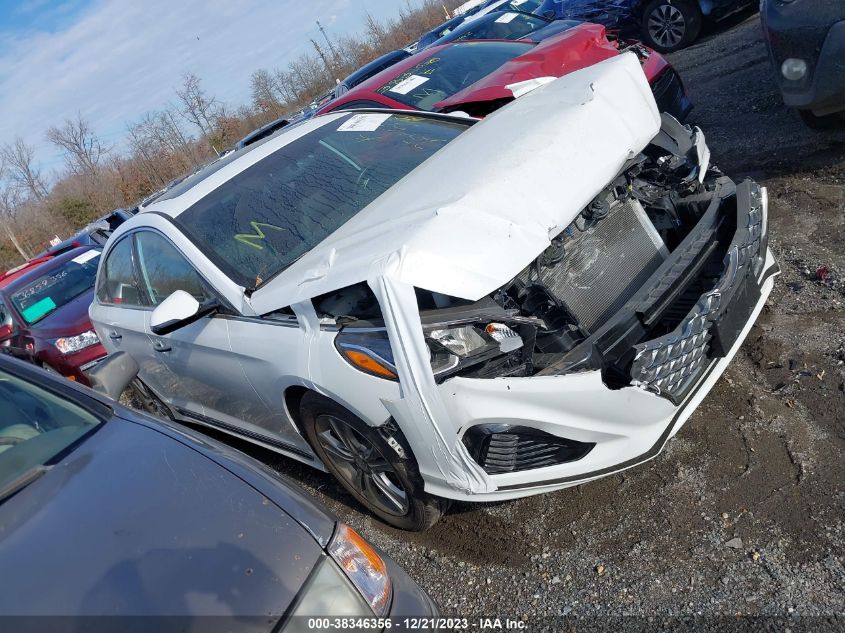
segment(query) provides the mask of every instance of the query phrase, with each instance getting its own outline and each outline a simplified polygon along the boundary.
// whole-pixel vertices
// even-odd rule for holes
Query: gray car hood
[[[150,427],[116,418],[106,423],[46,474],[0,505],[0,568],[6,581],[0,596],[0,612],[5,616],[223,616],[232,630],[269,632],[278,622],[322,555],[321,547],[301,525],[261,492],[193,447]],[[160,623],[150,623],[147,630],[161,630]],[[176,629],[181,619],[168,624]]]
[[[649,86],[635,55],[628,53],[547,83],[543,77],[536,88],[469,129],[400,181],[288,269],[254,293],[250,302],[259,314],[359,282],[385,276],[405,284],[475,301],[512,279],[548,246],[551,238],[564,229],[633,156],[643,149],[659,130],[660,117]]]

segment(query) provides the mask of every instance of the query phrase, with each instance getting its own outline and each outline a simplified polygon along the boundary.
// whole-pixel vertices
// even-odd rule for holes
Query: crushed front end
[[[778,270],[767,248],[767,202],[765,190],[749,180],[737,185],[709,163],[709,154],[700,129],[691,130],[665,114],[660,134],[561,232],[552,238],[547,249],[511,281],[477,303],[418,290],[417,299],[433,372],[444,402],[467,451],[496,485],[489,498],[508,498],[579,483],[633,466],[655,456],[695,409],[730,361],[762,308]],[[452,497],[449,490],[431,490]]]

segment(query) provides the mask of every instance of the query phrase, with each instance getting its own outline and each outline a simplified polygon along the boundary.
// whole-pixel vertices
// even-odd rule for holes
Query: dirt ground
[[[693,47],[669,57],[685,81],[695,107],[690,122],[704,129],[716,163],[733,178],[753,177],[770,189],[771,246],[783,270],[765,310],[732,366],[684,428],[656,460],[622,474],[568,490],[495,505],[456,504],[437,526],[425,534],[408,534],[391,529],[365,513],[331,478],[246,444],[238,446],[300,482],[332,510],[391,555],[439,602],[445,614],[538,616],[648,616],[646,628],[657,628],[660,618],[683,616],[776,616],[788,619],[771,630],[843,630],[844,622],[812,617],[845,615],[845,458],[845,133],[818,133],[804,128],[796,114],[785,108],[776,90],[756,15],[745,15],[715,29]]]

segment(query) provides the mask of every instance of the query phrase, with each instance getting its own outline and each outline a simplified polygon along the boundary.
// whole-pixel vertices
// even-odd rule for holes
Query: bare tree
[[[151,126],[156,120],[148,113],[142,122],[128,126],[127,130],[129,146],[136,158],[137,163],[147,178],[154,186],[163,187],[168,181],[161,169],[161,155],[159,147],[149,133]]]
[[[295,105],[297,104],[297,92],[292,74],[292,73],[277,69],[274,72],[274,84],[279,92],[284,102],[288,104]]]
[[[367,11],[365,24],[367,35],[370,42],[374,47],[382,47],[389,38],[389,26],[387,27],[376,19]]]
[[[274,78],[271,73],[263,69],[259,69],[252,74],[251,79],[251,95],[253,107],[257,110],[263,112],[271,112],[275,114],[280,113],[283,109],[282,101]]]
[[[178,107],[169,103],[158,115],[156,128],[158,137],[169,146],[174,153],[180,155],[191,165],[195,166],[201,163],[203,159],[198,147],[180,125],[178,114]]]
[[[20,193],[16,186],[0,185],[0,226],[14,247],[25,261],[29,259],[33,256],[24,246],[15,231],[14,226],[17,214],[20,207]],[[5,162],[0,165],[0,181],[7,174]]]
[[[199,129],[203,137],[208,141],[215,153],[220,153],[212,141],[217,122],[221,115],[221,108],[215,98],[208,96],[202,88],[200,78],[189,72],[184,74],[181,87],[176,89],[176,93],[182,106],[181,113],[184,118]]]
[[[327,55],[320,46],[317,41],[312,38],[308,41],[310,41],[317,54],[321,60],[325,68],[327,73],[331,76],[336,75],[336,70],[334,65]]]
[[[4,145],[0,150],[0,157],[5,164],[8,178],[18,187],[22,189],[35,200],[42,201],[46,198],[48,192],[39,170],[34,160],[34,151],[32,147],[26,144],[21,137],[16,137],[13,143]]]
[[[67,164],[71,172],[75,174],[92,176],[96,175],[102,160],[110,149],[103,146],[88,122],[82,116],[80,111],[75,119],[66,119],[61,127],[51,126],[47,132],[47,140],[65,152]]]

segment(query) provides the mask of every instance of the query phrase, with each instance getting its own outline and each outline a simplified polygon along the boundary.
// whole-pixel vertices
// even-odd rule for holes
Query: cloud
[[[393,14],[400,6],[395,0],[276,0],[149,0],[140,3],[121,0],[99,0],[80,9],[75,0],[50,7],[52,12],[75,12],[54,30],[22,28],[0,32],[0,143],[19,135],[37,148],[37,156],[49,166],[56,166],[56,152],[43,141],[46,129],[81,111],[107,143],[120,143],[128,123],[174,99],[174,90],[186,70],[201,76],[205,90],[234,107],[249,100],[249,78],[254,69],[280,66],[308,49],[308,38],[318,35],[315,20],[320,19],[333,35],[360,28],[365,10],[377,15]],[[28,11],[42,11],[39,0],[31,0]]]

